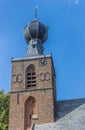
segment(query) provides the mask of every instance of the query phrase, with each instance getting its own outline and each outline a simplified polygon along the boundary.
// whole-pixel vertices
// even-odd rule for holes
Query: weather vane
[[[39,7],[39,6],[36,5],[35,8],[35,20],[37,20],[37,11]]]

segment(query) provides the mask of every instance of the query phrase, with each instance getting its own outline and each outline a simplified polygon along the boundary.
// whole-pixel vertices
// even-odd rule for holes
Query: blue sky
[[[0,90],[3,90],[2,89],[6,92],[10,91],[11,85],[11,72],[12,68],[11,63],[11,59],[12,57],[17,58],[25,57],[26,55],[27,44],[25,42],[23,35],[23,29],[26,24],[33,20],[34,16],[34,6],[37,5],[39,6],[38,13],[38,19],[43,23],[47,25],[48,25],[49,29],[48,39],[44,45],[45,49],[45,54],[52,54],[57,77],[56,80],[57,92],[57,96],[58,100],[70,99],[79,98],[85,98],[85,0],[42,0],[44,1],[38,0],[0,0]]]

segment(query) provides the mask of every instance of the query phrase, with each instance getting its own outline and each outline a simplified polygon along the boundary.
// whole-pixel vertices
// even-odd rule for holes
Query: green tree
[[[0,91],[0,130],[8,130],[8,122],[9,108],[9,104],[10,94],[9,93],[5,94],[4,93],[3,91]]]

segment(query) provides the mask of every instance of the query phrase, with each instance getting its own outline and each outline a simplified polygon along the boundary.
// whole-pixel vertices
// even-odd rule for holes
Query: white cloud
[[[78,4],[80,1],[81,0],[74,0],[74,4]]]
[[[68,3],[71,4],[75,4],[75,5],[79,4],[80,0],[68,0]]]

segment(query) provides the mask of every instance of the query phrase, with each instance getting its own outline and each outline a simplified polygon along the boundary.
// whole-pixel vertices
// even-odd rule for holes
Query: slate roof
[[[56,122],[54,123],[39,125],[35,125],[34,130],[85,130],[85,99],[74,99],[74,100],[58,101],[57,104],[57,110],[56,108],[57,113],[56,118]]]

